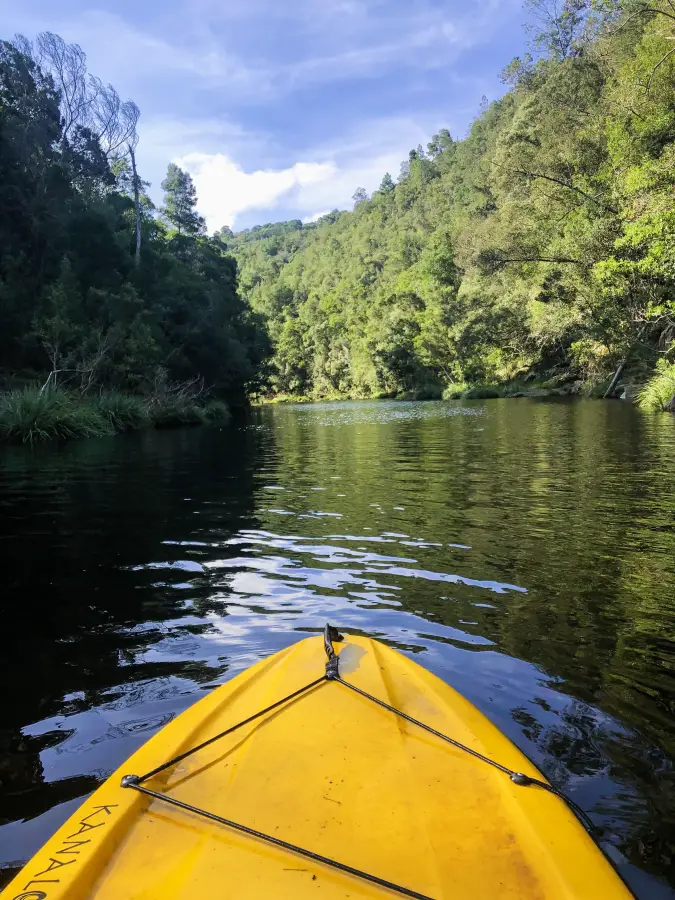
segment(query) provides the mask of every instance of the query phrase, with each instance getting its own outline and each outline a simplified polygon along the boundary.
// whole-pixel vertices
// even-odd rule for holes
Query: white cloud
[[[322,210],[311,215],[307,216],[302,219],[303,223],[307,224],[315,222],[319,219],[328,214],[331,210]]]
[[[188,152],[171,156],[172,160],[191,173],[196,186],[199,212],[205,217],[209,230],[226,225],[236,227],[237,217],[246,212],[257,209],[265,210],[265,216],[272,217],[274,208],[294,209],[293,215],[311,222],[333,208],[350,208],[352,195],[357,187],[363,187],[370,193],[378,187],[384,173],[388,171],[396,178],[401,160],[406,158],[410,148],[424,141],[431,132],[428,126],[405,118],[393,118],[370,122],[367,129],[345,136],[339,145],[324,145],[307,150],[293,165],[279,169],[263,169],[247,172],[235,162],[230,152]]]
[[[333,163],[309,162],[299,162],[288,168],[280,170],[260,170],[247,173],[230,158],[221,153],[213,154],[194,153],[176,160],[178,165],[190,172],[195,183],[199,199],[198,210],[205,217],[209,231],[226,224],[233,228],[238,214],[251,209],[268,209],[275,206],[280,198],[296,190],[306,190],[330,180],[336,171]]]

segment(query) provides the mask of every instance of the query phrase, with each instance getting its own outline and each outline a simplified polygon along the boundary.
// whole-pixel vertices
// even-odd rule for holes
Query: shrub
[[[155,428],[168,428],[202,424],[205,420],[202,409],[195,403],[179,398],[168,398],[165,402],[155,402],[150,408],[151,421]]]
[[[465,391],[462,395],[462,399],[492,399],[501,397],[501,393],[499,389],[493,386],[483,385],[476,385]]]
[[[45,440],[101,436],[113,433],[114,429],[109,421],[103,417],[94,403],[82,399],[66,391],[57,389],[45,390],[33,386],[10,392],[0,398],[0,439],[33,444]]]
[[[99,412],[105,420],[109,422],[114,430],[119,432],[147,427],[150,423],[150,416],[147,404],[142,398],[134,395],[128,395],[115,391],[110,391],[101,394],[95,402]]]
[[[427,382],[419,387],[408,391],[398,393],[395,399],[410,401],[439,400],[443,397],[443,392],[441,386],[432,382]]]
[[[443,393],[442,387],[438,384],[433,382],[427,382],[420,387],[417,392],[417,399],[422,400],[438,400],[442,399]]]
[[[89,398],[61,389],[43,390],[35,386],[0,394],[0,440],[34,444],[46,440],[61,440],[100,436],[147,427],[167,428],[226,421],[229,417],[229,409],[224,402],[215,399],[201,406],[190,398],[171,396],[162,401],[148,399],[115,391],[107,391],[96,397]]]
[[[444,390],[442,396],[443,399],[460,399],[466,391],[468,386],[465,382],[457,382],[447,386]]]
[[[641,409],[648,411],[666,411],[675,412],[675,363],[670,363],[662,359],[657,366],[655,374],[639,393],[637,402]]]
[[[201,409],[202,418],[204,422],[222,422],[227,421],[230,417],[230,410],[225,402],[217,400],[211,400]]]

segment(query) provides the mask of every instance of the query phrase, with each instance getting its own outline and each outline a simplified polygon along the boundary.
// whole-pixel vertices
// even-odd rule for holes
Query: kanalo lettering
[[[87,839],[78,841],[74,840],[63,840],[64,847],[56,851],[57,854],[66,855],[79,855],[80,851],[78,848],[90,843],[91,839],[87,838]]]
[[[69,840],[94,829],[101,827],[105,824],[105,820],[92,825],[89,820],[104,813],[109,817],[112,813],[112,809],[116,808],[117,804],[95,806],[92,811],[80,820],[80,827],[74,834],[67,836]]]
[[[81,821],[79,829],[71,835],[67,836],[71,839],[80,835],[87,832],[103,826],[105,822],[98,823],[93,825],[85,821]]]
[[[50,856],[50,863],[48,867],[44,870],[36,874],[35,878],[34,880],[41,876],[51,872],[56,869],[59,869],[66,866],[74,864],[77,861],[75,860],[62,861]]]
[[[90,818],[100,812],[105,811],[108,816],[112,814],[111,810],[117,807],[119,804],[110,804],[108,805],[103,805],[94,807],[94,811],[87,816],[85,820]]]
[[[77,859],[62,860],[56,857],[64,855],[72,855],[79,856],[82,847],[92,842],[90,837],[78,841],[76,837],[105,825],[108,817],[112,815],[118,804],[96,805],[84,816],[79,821],[79,829],[62,841],[62,846],[55,851],[55,855],[49,857],[49,865],[40,871],[36,872],[23,888],[23,892],[16,896],[11,900],[49,900],[48,889],[30,890],[32,885],[43,885],[60,884],[60,877],[44,877],[60,873],[63,868],[78,862]]]

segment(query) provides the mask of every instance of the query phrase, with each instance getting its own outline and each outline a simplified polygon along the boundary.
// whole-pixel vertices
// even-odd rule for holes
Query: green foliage
[[[152,413],[152,419],[154,427],[161,429],[203,424],[203,420],[201,410],[196,405],[189,402],[174,400],[157,408],[153,408]]]
[[[528,28],[533,37],[533,43],[536,48],[550,54],[555,58],[562,59],[579,50],[584,30],[585,18],[591,6],[591,0],[531,0],[525,0],[525,6],[530,12],[533,20]]]
[[[651,412],[660,411],[675,412],[675,363],[670,363],[665,360],[661,360],[654,375],[638,395],[638,404],[643,410]]]
[[[109,419],[102,415],[96,405],[90,402],[82,403],[74,394],[60,390],[44,390],[37,387],[32,387],[19,391],[13,391],[0,396],[0,439],[31,444],[46,440],[103,436],[112,433],[114,429]]]
[[[456,382],[447,386],[442,393],[442,399],[451,400],[460,399],[468,389],[466,382]]]
[[[204,401],[197,391],[186,390],[185,385],[170,385],[167,390],[161,390],[159,394],[145,397],[125,394],[118,391],[105,391],[97,396],[84,396],[77,392],[54,388],[32,386],[0,395],[0,440],[32,444],[49,440],[69,440],[87,437],[95,437],[151,427],[166,428],[224,422],[230,418],[229,407],[222,401],[214,399]]]
[[[202,419],[204,423],[222,423],[226,421],[230,418],[230,411],[226,404],[221,401],[215,400],[210,400],[202,409]]]
[[[107,391],[91,401],[96,407],[103,418],[110,423],[114,431],[119,432],[142,429],[152,423],[147,403],[144,399],[136,395],[123,394],[117,391]]]
[[[176,164],[170,163],[168,168],[166,177],[161,186],[165,192],[165,200],[164,215],[168,222],[176,228],[179,233],[196,235],[205,231],[204,221],[195,210],[197,199],[196,190],[190,175],[181,169]]]
[[[630,8],[603,2],[532,0],[533,40],[544,56],[515,60],[504,73],[512,89],[499,101],[483,107],[466,140],[454,141],[446,129],[433,136],[426,149],[412,149],[396,184],[387,175],[369,201],[360,192],[354,209],[306,226],[292,221],[232,235],[227,244],[239,262],[241,290],[266,321],[275,350],[271,373],[271,390],[284,394],[372,396],[419,391],[426,384],[498,384],[522,372],[568,371],[578,380],[606,382],[620,363],[650,356],[655,344],[666,350],[675,335],[675,57],[672,53],[672,13],[664,0],[648,5],[631,1]]]
[[[400,400],[420,401],[421,400],[439,400],[443,398],[443,389],[441,385],[434,383],[426,383],[412,390],[397,394],[396,398]]]
[[[502,396],[500,389],[494,386],[484,385],[477,385],[471,387],[462,394],[462,398],[467,399],[495,399]]]
[[[395,184],[389,172],[387,172],[383,177],[379,189],[379,191],[383,193],[392,193],[395,189]]]
[[[127,156],[138,111],[132,103],[120,104],[114,91],[87,75],[83,51],[69,46],[54,34],[39,35],[37,52],[24,40],[0,41],[0,307],[0,366],[6,372],[44,374],[42,382],[94,398],[105,391],[150,395],[160,370],[173,382],[201,378],[211,392],[232,403],[242,403],[264,383],[269,344],[263,321],[238,294],[236,265],[221,237],[205,237],[202,221],[195,211],[196,194],[189,175],[170,165],[165,186],[167,193],[166,216],[176,230],[170,230],[154,217],[152,202],[142,194],[145,184],[133,171]],[[55,86],[66,70],[70,88],[82,101],[74,110],[86,107],[87,122],[80,122]],[[125,418],[121,405],[109,401],[109,419]],[[62,68],[41,69],[50,59],[63,62]],[[139,193],[139,235],[136,231],[135,193]],[[95,105],[102,99],[113,103],[107,111]]]

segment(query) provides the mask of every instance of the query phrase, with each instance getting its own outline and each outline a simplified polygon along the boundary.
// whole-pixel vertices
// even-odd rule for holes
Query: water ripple
[[[379,638],[418,660],[468,697],[605,828],[605,842],[639,897],[671,897],[663,879],[675,884],[675,766],[675,529],[675,418],[647,417],[619,403],[549,404],[515,400],[462,403],[346,403],[278,407],[252,411],[247,422],[226,429],[144,434],[33,452],[8,451],[0,471],[0,533],[4,554],[2,613],[8,635],[0,660],[2,682],[21,686],[2,697],[0,799],[6,814],[0,829],[0,867],[27,857],[87,793],[154,731],[217,684],[267,655],[321,629],[326,622]]]

